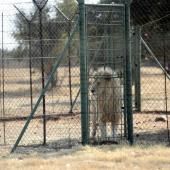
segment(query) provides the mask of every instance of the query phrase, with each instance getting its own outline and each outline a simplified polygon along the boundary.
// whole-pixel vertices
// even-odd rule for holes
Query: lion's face
[[[91,85],[91,89],[90,89],[92,94],[94,95],[99,94],[101,94],[104,89],[107,88],[111,88],[111,84],[113,75],[113,71],[109,68],[108,67],[104,68],[100,68],[95,72],[93,73]]]

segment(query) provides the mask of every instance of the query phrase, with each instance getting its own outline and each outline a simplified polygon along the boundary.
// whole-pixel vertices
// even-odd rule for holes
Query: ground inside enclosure
[[[162,142],[167,143],[167,121],[154,121],[161,115],[165,115],[166,102],[165,101],[165,80],[164,75],[159,67],[141,67],[141,76],[142,112],[138,113],[134,113],[134,126],[135,142],[140,143],[155,143]],[[59,78],[57,87],[47,92],[46,97],[46,103],[47,114],[53,116],[47,120],[47,143],[51,143],[53,148],[61,148],[79,144],[81,140],[80,99],[78,98],[72,114],[68,114],[70,107],[69,96],[68,73],[68,68],[61,67],[58,72]],[[18,136],[25,123],[25,120],[15,120],[16,117],[24,116],[28,116],[30,112],[29,75],[29,70],[24,68],[25,69],[9,69],[5,71],[6,76],[5,87],[5,115],[3,115],[1,111],[1,117],[9,118],[14,117],[13,121],[0,122],[0,147],[1,152],[8,153]],[[42,144],[43,140],[43,124],[42,119],[39,118],[32,120],[26,132],[21,141],[21,145]],[[33,100],[35,104],[41,88],[41,75],[39,71],[35,69],[33,73],[34,86],[33,87]],[[72,78],[73,88],[72,86],[73,99],[75,99],[79,89],[79,70],[77,66],[71,69],[73,74]],[[168,118],[170,122],[170,114],[169,116],[170,106],[169,94],[170,88],[170,80],[167,80],[167,94],[168,98],[167,102]],[[42,115],[42,103],[35,114],[36,115]]]
[[[163,72],[160,68],[161,67],[146,66],[142,66],[141,69],[141,112],[134,112],[134,135],[136,141],[141,143],[156,142],[166,142],[170,139],[168,139],[168,135],[170,127],[169,125],[170,119],[170,81],[167,77],[165,80],[165,76]],[[162,117],[163,119],[159,121]]]
[[[56,150],[49,150],[44,152],[43,147],[40,147],[38,151],[33,151],[28,154],[15,153],[10,155],[4,156],[0,155],[0,169],[9,170],[23,169],[24,170],[32,169],[33,170],[39,169],[44,170],[48,169],[53,170],[53,169],[58,170],[64,169],[69,170],[100,170],[107,169],[118,170],[116,169],[125,170],[170,170],[170,161],[169,157],[170,153],[170,148],[167,146],[161,146],[157,145],[151,146],[145,145],[139,146],[135,146],[131,147],[126,145],[106,145],[108,146],[88,147],[90,146],[82,147],[83,146],[74,147],[71,149],[64,149],[57,152]]]
[[[39,69],[32,69],[32,94],[30,92],[30,75],[29,68],[5,68],[4,73],[4,113],[1,113],[1,116],[8,117],[20,117],[29,115],[29,114],[31,110],[31,96],[32,96],[33,103],[33,107],[34,106],[37,100],[40,95],[42,84],[41,73]],[[46,99],[46,110],[47,114],[66,113],[68,113],[69,109],[70,100],[69,95],[69,68],[67,67],[60,67],[58,70],[57,83],[56,87],[50,90],[50,87],[45,95]],[[71,71],[72,73],[72,78],[71,76],[72,84],[72,96],[73,100],[75,99],[79,89],[80,84],[79,77],[79,67],[72,67]],[[41,103],[36,114],[37,115],[42,115],[42,103]],[[2,101],[2,95],[3,91],[1,89],[1,103]],[[45,76],[45,82],[47,82],[47,76]],[[79,112],[79,109],[76,107],[75,108],[74,106],[75,112],[77,108]],[[77,103],[80,103],[78,98]],[[2,69],[1,72],[2,74]],[[1,82],[2,83],[3,79]]]

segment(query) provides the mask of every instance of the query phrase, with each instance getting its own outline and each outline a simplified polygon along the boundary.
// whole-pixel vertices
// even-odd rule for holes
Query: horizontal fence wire
[[[89,117],[90,135],[90,139],[92,143],[113,142],[121,142],[124,137],[124,128],[123,103],[123,93],[124,71],[124,52],[125,48],[124,37],[124,5],[86,5],[87,41],[87,53],[89,76]]]

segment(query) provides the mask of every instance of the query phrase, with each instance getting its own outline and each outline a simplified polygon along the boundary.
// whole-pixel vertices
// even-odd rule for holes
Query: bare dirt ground
[[[170,101],[169,99],[170,83],[167,79],[167,95],[168,99],[166,105],[165,94],[165,78],[160,69],[155,67],[142,67],[141,74],[142,113],[134,113],[134,127],[135,141],[142,143],[153,143],[162,142],[166,143],[167,139],[167,122],[155,122],[155,118],[160,115],[165,115],[164,111],[165,111],[167,105],[167,110],[170,111]],[[6,81],[5,82],[5,116],[1,108],[0,117],[22,116],[29,115],[30,111],[30,96],[29,89],[30,91],[29,78],[29,69],[11,69],[5,70]],[[61,146],[68,145],[72,145],[72,142],[77,143],[81,141],[80,114],[67,117],[61,117],[57,119],[47,121],[47,143],[59,141],[60,142],[55,144]],[[68,79],[68,68],[60,68],[59,73],[59,83],[57,87],[52,90],[47,92],[46,99],[47,104],[46,106],[47,114],[52,115],[61,114],[63,115],[68,114],[70,106]],[[15,142],[25,123],[25,121],[11,121],[13,122],[0,123],[0,153],[4,152],[4,156],[10,151],[11,147]],[[22,145],[33,144],[41,144],[43,140],[43,127],[42,120],[36,119],[31,122],[28,129],[21,142]],[[33,99],[34,105],[39,95],[41,87],[40,71],[36,70],[33,74]],[[79,89],[79,69],[75,67],[76,68],[72,68],[72,81],[73,85],[72,90],[73,98],[74,100]],[[80,100],[79,97],[74,108],[75,113],[80,113]],[[42,115],[42,103],[36,112],[35,115]],[[168,119],[170,122],[170,116],[168,112]],[[4,143],[6,144],[4,148]],[[2,104],[2,97],[1,102]]]
[[[68,149],[61,150],[57,152],[55,150],[45,153],[35,152],[27,155],[23,154],[14,154],[3,157],[0,158],[0,169],[9,170],[16,170],[20,169],[25,170],[35,170],[39,169],[44,170],[48,169],[53,170],[53,169],[58,170],[97,170],[101,169],[116,170],[120,169],[121,170],[170,170],[170,158],[169,160],[170,151],[169,147],[165,147],[157,145],[153,146],[137,146],[131,147],[124,145],[123,146],[119,145],[111,145],[109,146],[92,147],[88,146],[84,147],[80,146],[67,150]]]

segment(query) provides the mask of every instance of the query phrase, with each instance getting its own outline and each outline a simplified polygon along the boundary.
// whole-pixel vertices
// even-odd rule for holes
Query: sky
[[[15,18],[16,9],[14,7],[15,4],[19,9],[24,10],[24,12],[29,13],[30,10],[33,5],[32,0],[0,0],[0,49],[2,46],[2,29],[3,31],[3,43],[4,49],[11,49],[15,47],[16,47],[16,42],[11,34],[15,28],[14,22],[13,22]],[[85,3],[96,3],[99,1],[97,0],[85,0]],[[48,5],[53,5],[57,0],[52,0],[48,0]],[[2,27],[2,12],[3,14],[3,30]],[[58,0],[58,1],[62,1],[60,0]]]
[[[18,5],[22,3],[28,4],[32,2],[32,0],[0,0],[0,12],[8,10],[9,13],[10,11],[9,10],[9,6],[13,7],[11,6],[14,4]],[[85,0],[85,3],[95,3],[100,0]],[[49,5],[50,4],[54,2],[60,1],[62,0],[48,0]]]

